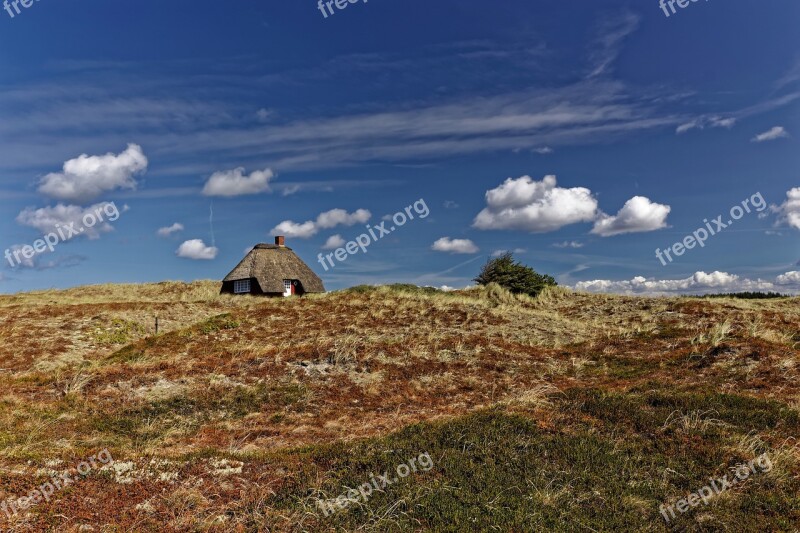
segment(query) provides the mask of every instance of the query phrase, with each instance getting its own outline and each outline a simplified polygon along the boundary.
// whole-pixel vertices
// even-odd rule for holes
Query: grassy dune
[[[0,531],[272,531],[797,531],[800,521],[800,300],[656,299],[579,294],[555,287],[535,299],[513,296],[497,286],[449,294],[406,286],[356,289],[300,299],[272,300],[218,295],[217,283],[98,286],[0,297],[0,501],[21,496],[105,448],[115,463],[93,470],[50,498],[9,518],[0,511]],[[658,511],[765,452],[773,466],[666,523]],[[327,517],[318,505],[426,453],[434,466],[414,472]]]

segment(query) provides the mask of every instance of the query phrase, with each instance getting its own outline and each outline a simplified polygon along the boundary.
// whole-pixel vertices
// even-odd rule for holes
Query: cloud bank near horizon
[[[754,280],[729,273],[717,271],[709,273],[700,271],[685,279],[671,279],[661,280],[637,276],[630,280],[619,281],[605,280],[578,281],[572,288],[576,290],[597,293],[613,293],[629,295],[666,296],[675,295],[700,295],[720,293],[751,292],[775,292],[795,295],[800,294],[800,271],[791,271],[778,276],[772,281],[758,279]]]

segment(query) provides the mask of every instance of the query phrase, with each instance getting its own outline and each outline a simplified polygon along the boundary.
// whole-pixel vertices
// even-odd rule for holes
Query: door
[[[294,288],[293,284],[291,280],[284,280],[284,292],[283,296],[285,297],[289,297],[293,294],[294,290]]]

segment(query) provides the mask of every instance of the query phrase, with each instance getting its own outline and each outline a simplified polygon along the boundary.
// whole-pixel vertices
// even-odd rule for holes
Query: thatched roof
[[[325,289],[322,280],[288,247],[269,244],[258,244],[231,272],[224,280],[224,282],[254,278],[258,281],[262,291],[266,293],[284,293],[284,279],[299,280],[302,284],[304,291],[311,293],[324,293]]]

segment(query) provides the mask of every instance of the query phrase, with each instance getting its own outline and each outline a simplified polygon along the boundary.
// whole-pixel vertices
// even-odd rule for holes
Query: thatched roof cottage
[[[292,249],[285,246],[284,236],[275,237],[275,244],[257,244],[223,281],[221,293],[247,294],[282,297],[300,296],[306,293],[324,293],[325,289],[322,281],[295,253]]]

